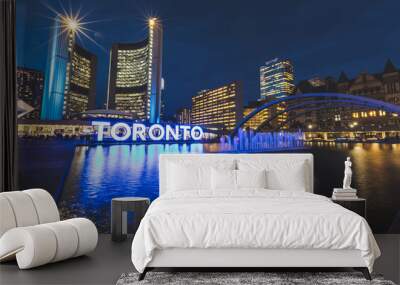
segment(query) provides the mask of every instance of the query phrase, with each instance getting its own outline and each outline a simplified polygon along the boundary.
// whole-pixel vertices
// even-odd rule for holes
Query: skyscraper
[[[17,93],[18,99],[23,100],[25,103],[34,108],[34,110],[23,117],[25,118],[34,119],[38,119],[40,114],[41,104],[43,92],[44,84],[44,76],[42,71],[21,67],[17,67]]]
[[[70,54],[70,59],[67,66],[66,91],[64,95],[63,116],[64,118],[69,119],[75,115],[95,108],[96,84],[97,57],[95,55],[84,49],[75,43],[72,48]]]
[[[54,20],[54,24],[51,31],[48,58],[46,70],[44,94],[42,102],[41,120],[60,120],[64,118],[69,119],[74,114],[85,111],[94,106],[95,96],[95,85],[97,57],[81,47],[76,43],[76,35],[80,28],[80,24],[76,19],[58,14]]]
[[[269,101],[274,99],[283,97],[288,96],[294,94],[295,89],[294,80],[294,73],[293,66],[288,59],[281,60],[281,59],[276,58],[269,61],[264,65],[260,67],[260,91],[261,99],[265,99]]]
[[[155,18],[150,18],[148,24],[149,30],[149,34],[148,38],[140,42],[134,43],[114,44],[110,54],[110,62],[107,104],[108,108],[134,113],[139,119],[146,120],[152,123],[159,122],[161,109],[161,97],[162,81],[161,77],[162,63],[162,26],[160,21]]]
[[[260,67],[260,99],[268,102],[275,99],[293,95],[295,91],[294,78],[294,73],[293,66],[288,59],[280,59],[276,58],[269,61],[264,65]],[[285,123],[288,118],[288,114],[282,112],[286,109],[287,103],[283,102],[271,108],[270,116],[274,116],[275,114],[279,114],[273,124],[279,127],[285,128]]]
[[[233,130],[237,123],[242,118],[243,110],[243,99],[242,95],[241,84],[237,81],[217,88],[200,91],[196,96],[192,97],[192,109],[191,124],[200,125],[207,128],[228,131]]]

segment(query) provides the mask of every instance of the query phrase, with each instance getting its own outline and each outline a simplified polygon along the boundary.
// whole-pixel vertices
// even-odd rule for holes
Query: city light
[[[254,111],[270,101],[294,95],[297,87],[303,94],[310,93],[317,93],[318,89],[304,90],[294,84],[294,68],[292,62],[288,59],[276,58],[267,62],[260,67],[260,98],[255,106],[242,107],[242,96],[240,88],[225,86],[218,88],[201,91],[196,95],[192,97],[192,108],[187,112],[191,115],[184,120],[212,128],[228,131],[236,129],[239,118],[251,115],[251,120],[244,120],[244,127],[257,130],[260,125],[264,130],[276,126],[282,129],[292,127],[288,122],[292,114],[287,111],[289,105],[283,100],[276,104],[260,110],[252,115]],[[162,47],[162,29],[161,18],[153,14],[148,14],[141,18],[146,24],[148,31],[148,39],[134,43],[114,43],[110,53],[109,84],[107,92],[107,108],[128,113],[140,120],[147,120],[153,123],[159,122],[162,104],[161,99],[162,79],[160,79]],[[59,84],[52,84],[60,90],[49,90],[54,94],[64,94],[63,102],[57,104],[57,110],[63,108],[63,119],[70,119],[68,112],[72,114],[79,114],[89,109],[89,95],[70,90],[74,84],[80,88],[90,89],[96,73],[92,63],[98,58],[86,55],[90,52],[79,53],[79,38],[82,42],[82,35],[93,41],[87,33],[87,24],[100,21],[87,21],[80,8],[74,11],[65,9],[62,5],[60,11],[47,7],[55,13],[51,18],[54,22],[51,40],[57,48],[57,44],[66,44],[65,54],[57,53],[60,49],[49,49],[55,51],[53,66],[60,66],[64,69],[60,81],[65,81],[65,88]],[[311,111],[306,114],[307,120],[302,115],[295,122],[302,128],[315,132],[330,125],[334,128],[353,128],[358,125],[362,130],[366,124],[374,127],[375,121],[371,120],[380,117],[390,116],[397,117],[398,114],[383,110],[381,106],[372,105],[367,108],[359,108],[353,107],[349,110],[333,106],[331,112]],[[364,93],[369,93],[382,101],[386,100],[378,89],[370,89],[367,85],[362,88],[341,90],[339,94],[353,94],[361,98]],[[304,88],[328,86],[328,80],[315,77],[308,80],[309,84]],[[47,104],[41,104],[47,107],[55,101],[50,98]],[[51,78],[53,83],[55,77],[50,74],[46,74],[46,78]],[[382,85],[390,84],[382,79]],[[59,115],[49,119],[61,119]],[[331,88],[339,90],[334,83]]]
[[[96,141],[103,141],[106,135],[108,139],[119,142],[130,140],[133,141],[162,141],[197,140],[197,141],[202,139],[204,135],[203,129],[199,126],[176,125],[174,126],[169,125],[153,124],[147,126],[141,123],[133,123],[131,126],[124,122],[118,122],[112,125],[111,122],[92,121],[92,126],[95,127],[97,136]]]
[[[208,128],[213,127],[220,129],[233,130],[242,114],[242,111],[240,107],[240,103],[242,99],[242,96],[239,82],[233,82],[231,83],[217,88],[201,91],[192,98],[192,110],[191,117],[192,123],[208,127]]]
[[[105,19],[89,21],[85,20],[89,14],[81,15],[81,9],[75,12],[73,12],[71,8],[67,11],[64,6],[60,3],[61,7],[60,11],[46,4],[44,5],[55,15],[50,18],[54,20],[61,26],[62,32],[57,36],[62,36],[62,34],[68,34],[72,33],[77,36],[82,42],[84,38],[88,40],[97,46],[104,51],[107,51],[89,34],[95,32],[87,27],[87,25],[100,22],[107,21]]]
[[[149,18],[149,25],[152,27],[155,25],[157,18]]]
[[[79,31],[81,28],[81,24],[77,18],[76,16],[73,18],[69,16],[61,16],[62,21],[64,29],[69,30],[67,31],[75,32]]]

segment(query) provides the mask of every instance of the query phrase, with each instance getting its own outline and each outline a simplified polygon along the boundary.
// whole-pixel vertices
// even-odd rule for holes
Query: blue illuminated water
[[[97,221],[98,226],[104,231],[109,231],[109,220],[110,202],[113,197],[133,196],[148,197],[152,200],[158,196],[158,158],[161,153],[202,153],[204,150],[204,144],[172,144],[168,145],[158,144],[152,144],[150,145],[133,145],[81,146],[76,148],[68,177],[65,182],[62,196],[59,203],[65,216],[77,216],[82,215],[87,216]]]
[[[152,144],[142,145],[74,146],[72,142],[58,141],[25,141],[20,144],[20,188],[41,187],[49,190],[57,200],[63,218],[82,216],[92,219],[97,225],[100,232],[109,232],[110,216],[110,202],[113,197],[134,196],[144,196],[154,200],[158,195],[158,158],[161,153],[205,153],[226,151],[243,152],[233,148],[238,147],[226,142],[203,144]],[[298,149],[284,148],[279,151],[310,152],[314,154],[315,192],[329,197],[333,187],[340,186],[343,176],[343,162],[348,155],[352,157],[354,173],[354,187],[358,188],[360,196],[368,199],[367,213],[369,222],[375,233],[400,233],[400,144],[354,144],[314,143]],[[250,152],[263,152],[267,150],[254,150]]]

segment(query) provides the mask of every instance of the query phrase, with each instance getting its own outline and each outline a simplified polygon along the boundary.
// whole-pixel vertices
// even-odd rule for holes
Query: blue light
[[[61,120],[63,116],[64,96],[65,86],[67,73],[68,53],[68,33],[63,33],[63,28],[61,24],[60,16],[57,16],[54,21],[54,24],[51,31],[50,42],[46,67],[45,82],[43,98],[42,102],[41,115],[41,120]]]
[[[105,140],[119,142],[153,142],[186,141],[198,141],[203,139],[204,131],[200,126],[178,125],[172,125],[152,124],[147,126],[142,123],[138,123],[116,122],[112,123],[108,121],[92,121],[92,125],[95,129],[96,141],[101,142]]]

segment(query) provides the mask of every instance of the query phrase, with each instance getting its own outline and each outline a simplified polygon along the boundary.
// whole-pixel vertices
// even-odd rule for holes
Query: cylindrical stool
[[[134,214],[134,232],[135,234],[141,220],[145,214],[150,204],[150,200],[148,198],[140,197],[123,197],[121,198],[113,198],[111,204],[111,233],[113,241],[122,241],[126,239],[127,229],[127,211],[132,211]]]

